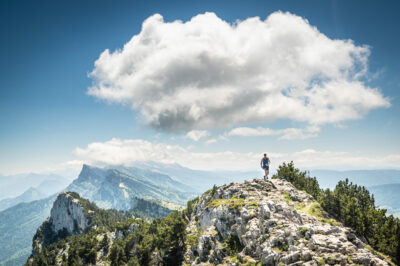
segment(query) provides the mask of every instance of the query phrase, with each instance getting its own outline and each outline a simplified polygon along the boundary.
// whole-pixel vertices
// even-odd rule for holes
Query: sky
[[[0,1],[0,174],[9,174],[81,167],[82,163],[97,165],[129,164],[133,162],[150,160],[178,164],[197,169],[258,169],[262,153],[267,152],[275,169],[282,161],[294,161],[298,167],[310,169],[359,169],[400,168],[400,143],[398,135],[400,127],[400,70],[398,1],[257,1],[80,1],[17,1]]]

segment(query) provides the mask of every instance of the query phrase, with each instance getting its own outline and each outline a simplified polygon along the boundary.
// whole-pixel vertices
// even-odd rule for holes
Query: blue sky
[[[207,157],[215,163],[211,166],[218,168],[220,161],[225,158],[231,162],[220,166],[226,168],[236,165],[248,169],[253,158],[264,151],[271,153],[271,160],[300,160],[299,166],[314,168],[399,168],[400,142],[398,136],[400,125],[399,113],[400,79],[398,73],[400,66],[399,39],[398,28],[400,24],[398,1],[387,1],[383,4],[375,1],[171,1],[97,1],[1,1],[0,6],[1,55],[0,61],[0,173],[11,173],[43,170],[69,162],[73,166],[85,162],[102,164],[115,163],[127,163],[141,158],[156,160],[160,156],[164,162],[173,161],[197,168],[208,168]],[[157,13],[162,14],[164,22],[187,21],[199,14],[214,12],[220,19],[229,23],[257,16],[264,20],[271,14],[279,10],[293,14],[308,20],[309,24],[332,40],[352,40],[357,47],[367,45],[370,52],[367,63],[369,72],[361,79],[365,86],[379,89],[382,96],[389,100],[391,106],[373,108],[356,120],[348,119],[338,122],[330,122],[317,125],[319,131],[314,136],[304,139],[280,139],[281,133],[259,136],[230,136],[228,132],[239,127],[255,128],[260,127],[276,130],[291,128],[303,129],[310,125],[309,121],[300,121],[287,117],[262,121],[255,119],[245,123],[232,122],[223,128],[205,125],[200,128],[185,128],[177,132],[154,126],[140,112],[142,107],[130,109],[128,104],[109,101],[102,96],[88,95],[88,88],[95,84],[95,79],[87,76],[95,69],[94,64],[104,50],[109,49],[110,53],[123,47],[133,36],[140,33],[143,21]],[[185,135],[192,130],[204,131],[208,136],[196,141]],[[137,149],[142,149],[144,144],[152,152],[144,155],[137,155]],[[112,145],[112,151],[125,155],[104,154]],[[164,150],[175,149],[171,154]],[[113,139],[121,142],[109,143]],[[186,160],[178,155],[185,154]],[[322,157],[326,162],[316,160]],[[128,140],[141,140],[132,143]],[[214,139],[212,144],[205,143]]]

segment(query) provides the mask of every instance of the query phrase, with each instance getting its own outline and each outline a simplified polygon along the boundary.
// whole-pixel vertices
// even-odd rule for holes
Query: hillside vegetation
[[[94,229],[83,235],[77,235],[68,237],[58,242],[48,246],[32,260],[25,265],[57,265],[55,264],[68,265],[96,264],[96,255],[99,253],[106,257],[104,261],[112,265],[126,265],[129,261],[129,265],[148,265],[157,260],[163,261],[170,265],[179,265],[183,258],[183,254],[185,239],[185,232],[186,222],[184,212],[175,211],[165,218],[161,219],[156,219],[151,222],[147,222],[141,219],[129,219],[124,222],[115,223],[111,226],[102,227]]]
[[[306,172],[302,172],[294,166],[293,162],[287,164],[285,163],[278,168],[277,173],[273,178],[277,178],[284,179],[290,182],[297,188],[305,191],[311,195],[320,202],[322,208],[343,224],[356,230],[357,234],[363,237],[372,247],[378,251],[388,255],[398,264],[400,264],[400,220],[392,215],[386,215],[386,210],[377,208],[375,204],[375,199],[366,188],[352,183],[347,179],[344,181],[339,181],[334,190],[327,189],[323,191],[319,186],[315,177],[309,177]]]
[[[0,212],[0,266],[6,265],[8,266],[13,265],[17,266],[22,264],[25,262],[31,251],[32,238],[34,235],[37,229],[49,215],[53,202],[57,195],[53,195],[47,198],[27,203],[21,203],[17,205]]]

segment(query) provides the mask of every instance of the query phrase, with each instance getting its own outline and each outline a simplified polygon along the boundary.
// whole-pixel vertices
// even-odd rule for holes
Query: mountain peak
[[[83,164],[82,167],[80,174],[81,175],[82,173],[86,173],[91,171],[94,167],[91,166],[87,164]]]
[[[185,263],[226,264],[251,264],[274,265],[298,263],[305,265],[318,265],[315,263],[341,264],[388,265],[370,247],[357,238],[353,230],[345,227],[325,213],[317,202],[308,194],[298,190],[290,183],[284,180],[274,179],[266,181],[255,179],[251,181],[246,181],[242,183],[233,183],[210,190],[202,195],[194,207],[190,220],[187,227],[188,240],[185,258]]]

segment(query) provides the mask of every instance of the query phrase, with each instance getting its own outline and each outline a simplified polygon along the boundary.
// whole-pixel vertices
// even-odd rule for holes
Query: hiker
[[[265,153],[263,158],[261,160],[260,165],[261,163],[261,168],[264,169],[265,173],[264,178],[264,180],[267,180],[268,179],[269,171],[270,160],[266,153]]]

